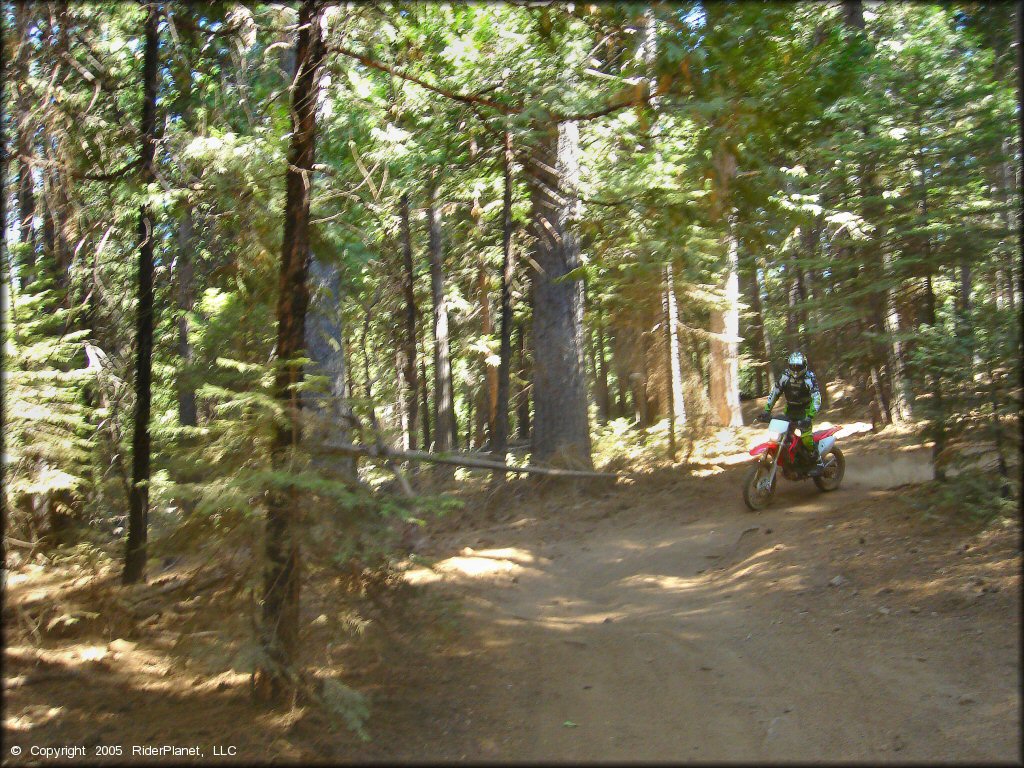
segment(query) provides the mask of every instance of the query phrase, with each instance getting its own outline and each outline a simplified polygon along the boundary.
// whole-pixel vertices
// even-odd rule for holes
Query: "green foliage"
[[[618,418],[596,427],[593,438],[593,453],[595,466],[599,468],[620,469],[635,471],[655,466],[663,462],[668,453],[669,443],[669,424],[667,418],[661,420],[642,432],[628,419]]]
[[[1014,490],[1005,497],[999,490],[1003,484],[1002,479],[993,471],[979,471],[974,468],[967,469],[943,482],[929,483],[913,495],[908,495],[903,499],[907,504],[921,512],[923,516],[930,518],[949,516],[962,522],[975,523],[987,523],[1002,517],[1012,517],[1019,509],[1019,481],[1011,480]]]
[[[366,696],[335,679],[328,678],[321,681],[321,698],[324,705],[327,710],[344,721],[348,728],[358,735],[361,740],[370,741],[369,733],[364,728],[370,714],[370,708]]]
[[[74,314],[58,304],[58,292],[38,283],[33,293],[18,295],[5,310],[4,327],[4,379],[5,507],[11,511],[9,519],[12,534],[28,538],[50,532],[38,515],[37,498],[49,498],[64,507],[62,514],[72,514],[79,507],[93,480],[91,467],[93,434],[92,411],[87,404],[86,391],[94,372],[80,366],[84,354],[83,341],[89,333],[84,330],[70,330]]]

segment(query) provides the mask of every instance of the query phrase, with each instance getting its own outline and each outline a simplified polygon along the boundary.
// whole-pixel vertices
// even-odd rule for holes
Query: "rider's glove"
[[[798,421],[798,427],[803,430],[810,429],[812,422],[810,418],[806,418]]]
[[[770,414],[767,410],[757,416],[757,421],[762,422],[770,422]]]

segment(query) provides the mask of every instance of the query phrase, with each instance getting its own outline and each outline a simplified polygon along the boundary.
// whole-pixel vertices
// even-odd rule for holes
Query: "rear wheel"
[[[821,457],[824,468],[821,476],[812,479],[820,491],[833,491],[838,488],[845,474],[845,459],[840,449],[833,447]]]
[[[774,493],[777,479],[769,479],[771,468],[758,461],[748,472],[745,478],[743,488],[744,501],[750,510],[759,511],[769,504]]]

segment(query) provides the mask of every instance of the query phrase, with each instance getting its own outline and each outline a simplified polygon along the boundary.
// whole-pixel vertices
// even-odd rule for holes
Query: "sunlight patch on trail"
[[[527,550],[511,547],[476,551],[466,546],[459,555],[442,560],[430,567],[415,568],[405,574],[405,580],[414,585],[433,583],[448,577],[459,577],[478,578],[498,576],[515,576],[537,562],[535,556]]]
[[[50,707],[44,704],[31,705],[18,714],[9,716],[4,719],[4,728],[13,731],[29,731],[54,719],[65,709],[61,706]]]
[[[698,577],[690,578],[659,574],[640,573],[621,580],[619,584],[626,586],[655,586],[661,589],[680,591],[690,590],[702,586],[703,579]]]

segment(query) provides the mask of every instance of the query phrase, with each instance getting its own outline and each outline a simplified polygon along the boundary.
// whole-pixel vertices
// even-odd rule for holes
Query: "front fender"
[[[771,449],[777,448],[778,443],[773,441],[768,441],[752,448],[749,452],[750,455],[755,456],[759,455]]]

